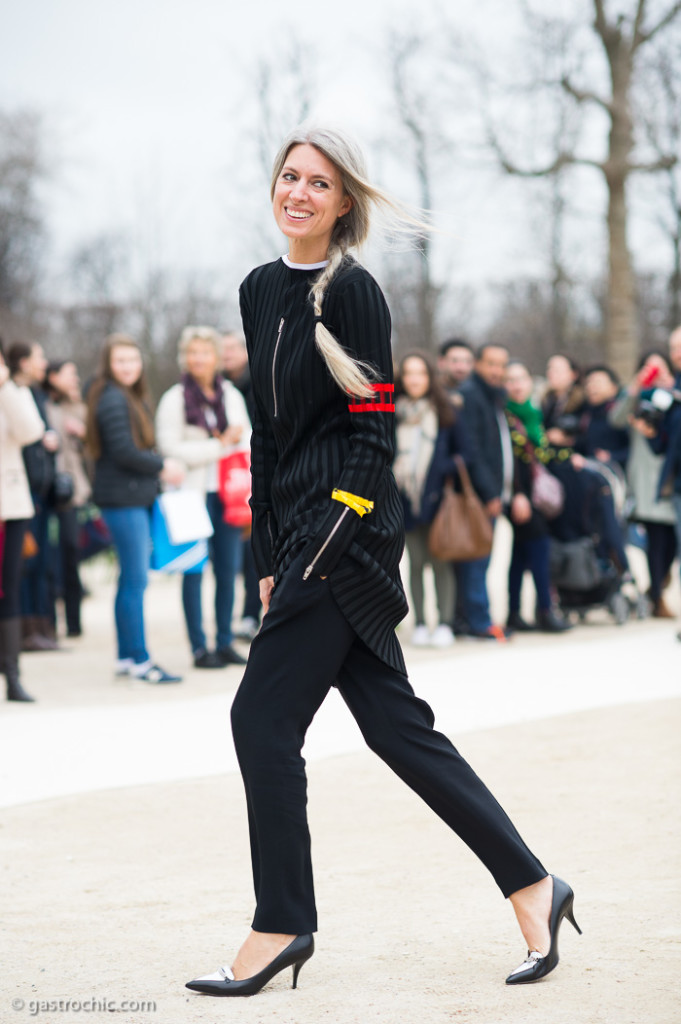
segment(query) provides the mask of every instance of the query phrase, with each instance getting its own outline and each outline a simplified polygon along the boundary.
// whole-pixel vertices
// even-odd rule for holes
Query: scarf
[[[205,429],[210,436],[219,436],[228,428],[221,377],[216,374],[213,383],[214,397],[209,399],[194,378],[189,373],[184,373],[181,378],[184,394],[185,420],[187,424],[194,425]]]
[[[529,399],[522,403],[516,403],[509,399],[506,404],[507,410],[521,422],[530,441],[537,448],[544,448],[548,444],[543,424],[542,411]]]
[[[427,475],[432,462],[438,431],[438,415],[432,403],[427,397],[415,400],[403,395],[396,400],[396,446],[397,452],[393,467],[393,472],[399,489],[407,499],[414,516],[419,517]]]

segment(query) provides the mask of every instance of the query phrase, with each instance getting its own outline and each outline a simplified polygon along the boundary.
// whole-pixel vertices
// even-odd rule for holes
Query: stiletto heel
[[[306,961],[302,960],[303,961],[299,961],[293,965],[293,977],[292,988],[295,989],[297,988],[297,984],[298,976],[302,967]]]
[[[570,922],[578,933],[581,935],[582,931],[576,921],[574,916],[572,904],[567,909],[566,907],[565,916]]]
[[[551,909],[549,919],[550,946],[548,954],[544,957],[536,950],[529,950],[526,960],[507,977],[506,984],[522,984],[534,982],[545,976],[556,968],[559,962],[558,943],[558,935],[562,918],[567,918],[581,936],[581,930],[577,924],[573,913],[574,893],[570,886],[557,876],[551,876],[553,880],[553,892]]]
[[[303,965],[310,959],[314,952],[314,939],[312,934],[297,937],[269,964],[257,974],[248,979],[236,980],[230,967],[220,967],[216,973],[195,979],[185,985],[188,989],[205,994],[220,996],[252,995],[258,992],[274,977],[289,966],[293,966],[293,981],[292,988],[296,989],[298,976]]]

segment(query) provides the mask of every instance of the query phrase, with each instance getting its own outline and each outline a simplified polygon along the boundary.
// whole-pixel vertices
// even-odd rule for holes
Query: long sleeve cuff
[[[270,509],[264,510],[252,508],[252,517],[251,544],[259,580],[273,575],[273,538],[275,534],[273,523],[273,514]]]
[[[326,576],[331,573],[352,542],[360,526],[362,515],[369,510],[365,508],[361,514],[354,510],[353,502],[347,503],[343,500],[330,501],[330,506],[317,531],[304,550],[304,580],[313,575]]]

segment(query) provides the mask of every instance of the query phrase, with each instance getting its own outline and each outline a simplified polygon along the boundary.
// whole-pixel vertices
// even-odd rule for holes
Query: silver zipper
[[[307,580],[313,571],[316,564],[338,530],[346,514],[350,511],[349,507],[346,507],[339,518],[326,540],[311,563],[304,572],[303,581]]]
[[[275,372],[276,361],[279,347],[285,322],[285,318],[281,317],[279,324],[277,338],[275,346],[272,364],[272,384],[274,404],[274,416],[276,419],[278,412],[278,402],[276,389]]]
[[[267,527],[270,543],[270,548],[273,549],[274,545],[274,540],[272,532],[271,523],[271,513],[269,510],[266,514],[266,519]]]

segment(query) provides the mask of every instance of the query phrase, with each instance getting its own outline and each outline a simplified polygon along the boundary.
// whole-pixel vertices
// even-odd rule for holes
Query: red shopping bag
[[[220,460],[218,478],[218,492],[224,507],[223,519],[228,524],[239,527],[249,526],[251,522],[251,510],[249,504],[251,494],[250,451],[237,451]]]

